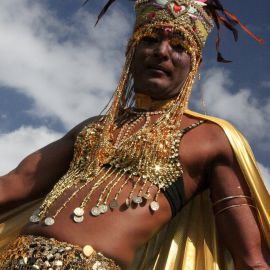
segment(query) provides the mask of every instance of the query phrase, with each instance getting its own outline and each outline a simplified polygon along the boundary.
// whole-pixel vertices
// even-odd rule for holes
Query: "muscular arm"
[[[253,208],[246,205],[230,208],[221,213],[216,216],[216,222],[218,230],[222,240],[232,254],[236,266],[236,270],[259,269],[270,269],[270,252],[263,238],[258,224],[256,212]],[[221,134],[220,137],[218,149],[218,153],[211,169],[211,175],[210,186],[212,201],[215,202],[225,197],[237,195],[245,195],[250,196],[249,190],[228,141],[224,134]],[[251,203],[251,201],[244,198],[236,198],[219,203],[215,209],[216,212],[229,206],[238,204]]]
[[[29,155],[13,170],[6,175],[0,177],[0,214],[20,204],[40,197],[48,193],[56,182],[67,170],[72,158],[74,145],[77,135],[84,126],[95,119],[94,117],[83,122],[67,133],[64,137]]]

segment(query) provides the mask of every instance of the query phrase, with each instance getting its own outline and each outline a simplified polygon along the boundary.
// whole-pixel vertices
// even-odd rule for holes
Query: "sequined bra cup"
[[[132,179],[134,183],[125,202],[128,208],[132,203],[140,204],[145,200],[149,200],[149,206],[151,211],[157,211],[159,208],[159,195],[162,191],[170,204],[173,216],[181,209],[184,200],[183,173],[182,167],[179,161],[179,147],[181,140],[185,133],[204,122],[200,121],[180,131],[171,132],[176,128],[167,126],[164,130],[157,129],[152,125],[145,125],[136,132],[127,136],[122,136],[120,140],[113,141],[113,139],[102,142],[102,134],[104,131],[104,126],[102,121],[97,121],[86,126],[79,134],[76,140],[74,150],[74,156],[68,171],[58,182],[47,196],[39,209],[36,210],[30,218],[30,221],[34,223],[44,222],[44,224],[50,226],[54,224],[57,216],[66,206],[82,189],[87,188],[89,192],[79,205],[73,210],[73,221],[77,223],[81,223],[90,210],[91,216],[98,216],[105,213],[110,209],[118,208],[119,205],[118,198],[123,189],[128,183]],[[48,210],[63,193],[66,189],[76,186],[79,187],[56,212],[51,216],[47,216]],[[91,209],[87,209],[87,204],[91,199],[95,191],[105,182],[105,187],[99,196],[95,206]],[[150,192],[152,186],[157,186],[157,191],[153,196]],[[134,121],[138,121],[146,116],[138,116]],[[88,184],[93,184],[90,188]],[[131,126],[128,122],[127,127]],[[113,199],[109,200],[113,195]]]
[[[148,144],[154,144],[145,136],[149,136],[149,133],[145,133],[141,134],[140,131],[121,142],[116,149],[112,144],[109,146],[104,154],[104,165],[107,164],[120,170],[124,170],[127,174],[131,174],[148,180],[151,178],[151,182],[161,188],[166,188],[179,177],[182,175],[182,169],[179,160],[179,144],[183,133],[180,131],[176,139],[170,134],[163,134],[163,138],[166,143],[164,144],[160,143],[156,145],[155,154],[156,152],[156,159],[152,161],[152,164],[145,164],[143,161],[146,155],[150,154],[146,151],[137,151],[137,149],[149,149]],[[95,150],[100,141],[99,136],[101,135],[102,129],[101,125],[97,123],[93,123],[84,128],[82,132],[78,136],[75,146],[74,158],[71,165],[75,168],[78,167],[84,169],[89,160],[95,160]],[[169,150],[171,153],[168,164],[162,164],[162,158],[167,152],[168,145],[174,146]],[[136,146],[131,149],[131,141]]]

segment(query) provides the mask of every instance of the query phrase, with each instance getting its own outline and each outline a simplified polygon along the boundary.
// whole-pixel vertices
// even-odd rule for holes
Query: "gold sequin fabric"
[[[0,254],[0,270],[13,270],[17,269],[24,270],[28,269],[69,270],[121,270],[119,266],[116,265],[112,259],[107,258],[102,254],[93,250],[90,254],[84,255],[83,248],[67,243],[58,241],[52,238],[48,238],[30,235],[28,236],[21,236],[7,246]]]
[[[156,147],[156,158],[154,163],[148,166],[141,160],[146,160],[149,153],[148,151],[142,152],[137,149],[150,149],[154,140],[157,140],[158,135],[156,130],[151,130],[151,132],[139,132],[130,137],[117,148],[111,146],[110,153],[106,159],[106,161],[112,166],[118,168],[125,169],[125,172],[142,177],[144,179],[148,179],[156,185],[162,187],[166,187],[176,180],[182,173],[181,165],[178,159],[179,144],[182,136],[182,132],[177,132],[180,134],[172,134],[169,132],[163,131],[163,140]],[[75,157],[73,163],[76,159],[77,166],[87,163],[85,159],[94,159],[94,153],[90,150],[95,147],[95,143],[98,141],[97,137],[99,136],[96,123],[87,126],[79,136],[75,150]],[[169,159],[167,163],[162,162],[165,155],[167,155],[168,149],[168,145],[172,145]],[[81,154],[83,151],[85,155],[87,150],[89,151],[86,156]],[[92,136],[97,136],[93,140]],[[152,136],[150,141],[148,136]]]

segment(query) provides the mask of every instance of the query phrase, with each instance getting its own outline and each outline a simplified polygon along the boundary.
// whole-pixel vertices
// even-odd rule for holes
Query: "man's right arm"
[[[74,146],[75,141],[78,134],[83,127],[96,118],[92,118],[83,122],[74,128],[63,137],[60,139],[31,154],[24,159],[22,161],[16,168],[7,174],[0,177],[0,213],[4,213],[6,211],[19,205],[24,202],[39,198],[43,196],[49,192],[57,181],[68,169],[73,156]]]

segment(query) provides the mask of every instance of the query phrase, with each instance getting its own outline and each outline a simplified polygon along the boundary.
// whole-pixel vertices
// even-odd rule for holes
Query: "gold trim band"
[[[212,206],[214,207],[216,205],[222,202],[238,198],[244,198],[248,199],[253,200],[252,197],[244,195],[236,195],[234,196],[229,196],[216,201]]]
[[[255,209],[257,209],[255,206],[247,203],[243,203],[245,204],[238,204],[229,206],[219,210],[220,211],[216,211],[218,212],[213,214],[216,216],[221,213],[232,208],[234,208],[242,206],[247,206],[251,207]]]

